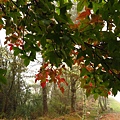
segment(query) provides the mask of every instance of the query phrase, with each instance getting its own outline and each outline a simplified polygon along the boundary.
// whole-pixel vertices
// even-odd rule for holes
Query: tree
[[[19,0],[2,0],[0,4],[0,28],[6,29],[6,35],[7,35],[5,43],[10,47],[10,50],[14,50],[14,55],[20,54],[22,59],[24,59],[24,64],[27,66],[31,60],[32,62],[36,57],[36,52],[41,52],[42,56],[46,62],[49,62],[53,66],[59,67],[64,61],[70,68],[75,61],[73,58],[75,57],[71,54],[72,50],[77,52],[76,56],[76,63],[81,66],[81,75],[82,79],[81,81],[82,87],[86,89],[87,96],[94,94],[96,99],[98,95],[107,96],[110,89],[115,96],[119,90],[120,92],[119,84],[120,86],[120,66],[119,68],[120,60],[120,28],[119,30],[120,22],[119,23],[120,15],[120,0],[81,0],[77,0],[77,10],[78,14],[74,21],[71,20],[71,16],[68,11],[72,8],[73,3],[69,0]],[[107,28],[103,29],[105,25]],[[40,81],[43,82],[43,80]]]
[[[14,56],[9,52],[7,48],[3,47],[1,47],[1,51],[0,51],[2,54],[2,56],[6,61],[7,59],[7,63],[5,67],[6,69],[6,74],[3,75],[7,78],[7,81],[5,85],[3,85],[1,81],[0,86],[0,99],[1,97],[0,104],[0,109],[1,117],[0,115],[1,119],[2,117],[6,117],[6,119],[9,115],[9,117],[12,116],[12,117],[17,113],[18,107],[20,107],[23,102],[21,101],[24,101],[25,93],[22,89],[26,87],[23,80],[21,76],[21,73],[25,71],[26,68],[25,67],[23,63],[23,59],[22,61],[21,58]]]

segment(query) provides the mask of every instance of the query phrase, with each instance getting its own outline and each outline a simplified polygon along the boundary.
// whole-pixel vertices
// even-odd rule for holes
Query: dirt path
[[[109,113],[107,114],[106,114],[102,116],[101,116],[100,120],[120,120],[120,113]]]

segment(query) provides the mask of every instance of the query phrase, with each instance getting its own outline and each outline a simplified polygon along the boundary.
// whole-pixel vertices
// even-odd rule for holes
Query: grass
[[[64,116],[57,117],[53,119],[48,118],[50,117],[47,118],[46,116],[46,118],[44,117],[37,120],[82,120],[81,116],[80,116],[79,112],[80,111],[76,112],[64,115]],[[96,102],[92,103],[94,104],[90,103],[87,109],[88,112],[89,110],[90,114],[91,115],[86,116],[87,119],[85,120],[94,120],[97,116],[97,110],[100,108],[97,108],[97,100]],[[113,112],[113,113],[115,112],[119,112],[120,114],[120,103],[118,102],[113,98],[109,98],[108,101],[109,99],[109,107],[114,110],[110,111],[107,111],[103,113],[101,113],[101,115],[104,114]]]
[[[113,98],[109,98],[110,108],[114,109],[113,110],[113,112],[120,112],[120,103]]]

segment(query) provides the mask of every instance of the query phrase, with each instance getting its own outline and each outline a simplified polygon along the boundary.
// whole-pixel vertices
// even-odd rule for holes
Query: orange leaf
[[[103,21],[100,16],[92,14],[91,17],[92,18],[90,22],[91,23],[103,23]]]
[[[93,69],[93,67],[89,65],[87,65],[86,68],[90,73]]]
[[[76,19],[76,20],[80,20],[84,19],[91,14],[90,9],[89,8],[85,8],[85,11],[81,13],[79,13]]]

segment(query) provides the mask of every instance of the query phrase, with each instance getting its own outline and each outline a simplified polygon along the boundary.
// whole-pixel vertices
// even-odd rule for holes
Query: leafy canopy
[[[58,67],[64,62],[70,67],[75,64],[81,66],[81,87],[86,88],[86,94],[89,96],[91,93],[95,95],[95,97],[99,95],[107,96],[110,89],[115,96],[119,90],[120,92],[120,29],[120,0],[76,0],[77,4],[77,17],[73,20],[71,20],[71,14],[67,11],[71,10],[73,3],[69,0],[15,0],[2,0],[0,3],[0,29],[6,29],[6,39],[5,43],[10,47],[10,50],[14,50],[14,55],[20,54],[26,66],[32,61],[36,58],[36,52],[41,52],[43,58],[45,62],[49,62],[52,66]],[[45,86],[45,81],[41,79],[41,83],[43,81]]]

